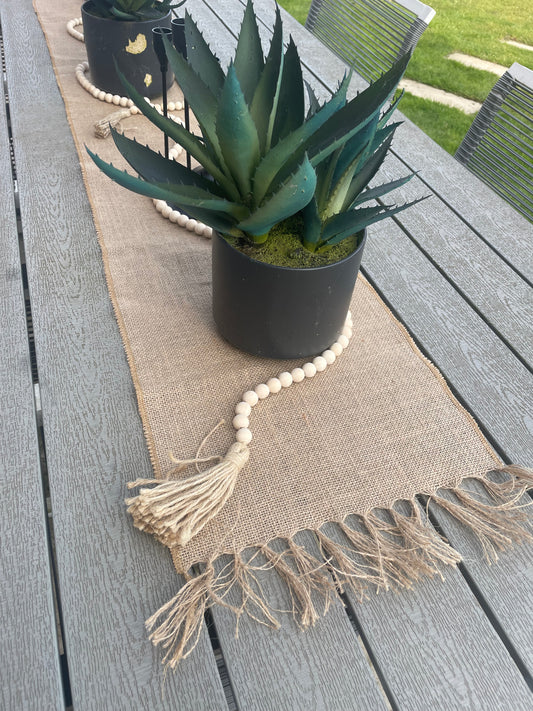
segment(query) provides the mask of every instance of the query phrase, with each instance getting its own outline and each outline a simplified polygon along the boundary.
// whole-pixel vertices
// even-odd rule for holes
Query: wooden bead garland
[[[270,395],[279,393],[283,388],[287,388],[294,383],[298,383],[313,377],[318,373],[324,371],[328,365],[332,364],[348,345],[351,337],[353,324],[351,313],[348,312],[344,327],[336,342],[320,355],[314,358],[312,362],[306,362],[300,367],[294,368],[291,373],[286,371],[281,373],[276,377],[271,378],[265,383],[258,384],[255,388],[244,393],[242,400],[235,407],[235,416],[233,420],[233,426],[236,431],[236,441],[248,444],[252,441],[252,433],[249,427],[249,417],[253,407]]]
[[[127,97],[107,93],[94,85],[86,76],[90,66],[86,60],[77,65],[75,72],[77,80],[83,88],[95,98],[101,101],[129,109],[132,116],[141,113],[137,106],[135,106],[133,101]],[[167,106],[168,111],[179,111],[183,109],[183,104],[180,100],[176,102],[169,102]],[[159,113],[163,113],[161,104],[153,104],[149,102]],[[176,119],[171,116],[170,118]]]
[[[232,494],[240,472],[249,458],[249,445],[253,438],[249,419],[253,407],[263,400],[295,382],[300,382],[322,371],[340,355],[346,346],[344,345],[351,335],[352,325],[351,314],[348,312],[342,336],[321,355],[297,368],[290,373],[285,371],[243,394],[242,399],[236,406],[233,421],[235,440],[223,458],[214,457],[218,462],[205,471],[200,471],[194,476],[184,479],[169,478],[164,480],[150,479],[141,479],[128,483],[128,489],[142,487],[136,496],[125,500],[136,527],[150,533],[167,546],[182,546],[187,544],[224,506]],[[199,458],[181,461],[173,458],[173,462],[178,465],[175,472],[179,472],[184,466],[208,460]]]
[[[70,35],[79,41],[84,42],[84,34],[75,28],[83,25],[83,21],[81,17],[79,18],[75,18],[67,22],[67,30]]]

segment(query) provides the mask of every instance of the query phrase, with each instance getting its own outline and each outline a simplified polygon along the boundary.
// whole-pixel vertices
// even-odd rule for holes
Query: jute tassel
[[[214,577],[214,570],[211,564],[200,576],[191,578],[174,597],[146,621],[146,627],[151,633],[149,638],[155,646],[161,645],[166,652],[162,662],[173,669],[194,650],[198,642],[202,627],[206,607]]]
[[[212,519],[218,514],[232,494],[240,471],[249,459],[249,450],[246,444],[235,442],[219,462],[207,470],[185,479],[140,479],[128,483],[128,488],[149,487],[153,488],[141,488],[137,496],[126,500],[128,511],[132,516],[136,527],[151,534],[168,547],[185,545]],[[186,464],[202,460],[190,460]],[[179,471],[183,466],[179,466],[175,471]]]
[[[96,137],[101,138],[107,138],[111,132],[111,128],[115,128],[119,126],[121,120],[130,116],[131,116],[131,112],[129,108],[123,108],[97,121],[94,126],[94,132]]]
[[[455,499],[444,497],[437,492],[428,498],[470,529],[481,543],[486,558],[489,562],[498,560],[498,552],[506,549],[514,542],[520,542],[533,539],[531,531],[523,524],[527,521],[524,509],[532,504],[531,500],[521,502],[522,497],[533,487],[533,470],[512,465],[503,467],[495,472],[510,475],[506,481],[498,482],[485,477],[472,478],[481,483],[493,501],[486,504],[472,492],[465,490],[463,481],[460,487],[449,489]]]
[[[319,561],[315,560],[313,568],[309,570],[309,575],[301,574],[297,566],[295,571],[284,559],[288,551],[280,553],[274,551],[267,546],[263,546],[261,551],[286,585],[292,600],[292,613],[304,628],[314,625],[320,616],[315,607],[312,594],[313,590],[317,590],[315,573],[320,566]],[[334,591],[333,581],[325,576],[320,577],[321,593],[326,599],[326,606],[329,606],[330,593]]]

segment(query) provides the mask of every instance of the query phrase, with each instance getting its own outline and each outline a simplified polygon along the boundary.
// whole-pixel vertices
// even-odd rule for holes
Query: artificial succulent
[[[165,38],[166,50],[171,67],[200,127],[201,136],[194,135],[179,124],[157,112],[127,81],[123,80],[126,91],[145,116],[196,159],[203,171],[192,170],[121,134],[112,132],[117,148],[139,177],[122,171],[88,151],[102,171],[122,186],[152,198],[163,199],[222,233],[260,244],[266,241],[273,226],[300,212],[303,216],[302,246],[311,251],[323,250],[375,222],[403,210],[413,202],[399,206],[378,204],[374,201],[410,179],[413,175],[368,189],[386,155],[398,124],[387,124],[397,104],[396,100],[386,109],[408,64],[409,54],[397,61],[393,68],[351,100],[346,99],[351,75],[346,75],[332,97],[321,105],[304,81],[298,51],[291,37],[284,51],[281,16],[278,7],[268,55],[264,56],[252,3],[248,0],[234,57],[225,71],[210,49],[192,18],[186,12],[187,61]],[[306,87],[309,107],[305,108]]]

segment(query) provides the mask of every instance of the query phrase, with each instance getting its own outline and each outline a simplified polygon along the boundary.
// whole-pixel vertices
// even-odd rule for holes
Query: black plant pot
[[[234,346],[254,355],[279,359],[305,357],[317,355],[330,346],[342,331],[359,269],[367,233],[356,250],[341,261],[325,266],[297,269],[270,265],[253,259],[234,248],[214,230],[212,244],[213,316],[219,333]]]
[[[87,55],[92,82],[100,89],[108,93],[124,96],[125,91],[115,70],[114,58],[125,76],[142,95],[150,98],[161,95],[163,87],[159,61],[153,48],[152,31],[154,27],[171,27],[171,12],[157,20],[127,21],[101,18],[91,14],[91,0],[82,5],[83,30]],[[173,73],[169,70],[166,75],[167,89],[173,84]]]

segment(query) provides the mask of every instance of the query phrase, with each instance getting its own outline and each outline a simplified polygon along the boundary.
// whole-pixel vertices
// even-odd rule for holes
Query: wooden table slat
[[[0,285],[0,319],[2,336],[0,340],[0,410],[2,414],[0,432],[0,479],[2,490],[0,502],[0,602],[2,625],[2,639],[0,661],[0,708],[24,710],[64,709],[53,592],[50,554],[47,541],[46,508],[44,498],[24,300],[5,105],[2,100],[0,107],[0,251],[2,258]]]

